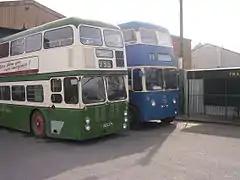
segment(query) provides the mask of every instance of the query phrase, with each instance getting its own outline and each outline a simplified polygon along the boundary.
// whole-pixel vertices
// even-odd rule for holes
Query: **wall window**
[[[64,100],[66,104],[77,104],[79,102],[78,89],[78,79],[75,77],[66,77],[68,78],[64,78]]]
[[[44,100],[43,86],[41,85],[28,85],[26,89],[27,89],[27,101],[32,102],[43,102]]]
[[[141,39],[142,43],[157,45],[158,43],[156,32],[157,31],[142,29],[140,29]]]
[[[8,86],[0,86],[0,100],[10,100],[10,87]]]
[[[5,44],[0,44],[0,58],[7,57],[9,56],[9,43],[3,43]]]
[[[59,29],[53,30],[51,30],[44,33],[44,48],[46,49],[59,47],[66,46],[73,44],[73,29],[70,27],[64,27]]]
[[[104,102],[106,99],[106,94],[105,90],[104,81],[102,77],[90,76],[88,77],[83,77],[81,81],[82,91],[82,96],[83,102],[84,104],[88,104]]]
[[[18,39],[16,40],[11,42],[10,53],[12,56],[22,54],[24,53],[25,46],[24,42],[24,38],[20,38],[22,39]]]
[[[132,42],[136,42],[137,41],[135,31],[133,30],[124,30],[123,33],[125,43],[126,42],[130,42],[128,43]]]
[[[99,28],[95,28],[86,26],[80,26],[80,42],[85,45],[92,45],[101,46],[103,44],[102,39],[101,30]]]
[[[26,48],[25,46],[25,51],[28,52],[32,52],[41,50],[42,44],[42,34],[40,33],[38,34],[37,34],[26,37],[25,42]]]
[[[51,91],[54,92],[61,92],[62,90],[62,83],[61,79],[51,79]]]
[[[16,85],[18,86],[12,86],[12,100],[17,101],[25,101],[25,87],[20,85]]]

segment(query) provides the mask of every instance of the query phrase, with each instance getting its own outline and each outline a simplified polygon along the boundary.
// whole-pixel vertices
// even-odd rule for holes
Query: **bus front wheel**
[[[38,111],[34,111],[34,112],[31,117],[31,130],[33,134],[37,137],[45,137],[46,133],[45,123],[45,119],[42,114],[42,113]]]
[[[167,118],[163,120],[162,121],[163,126],[164,125],[168,125],[172,123],[174,119],[175,118]]]

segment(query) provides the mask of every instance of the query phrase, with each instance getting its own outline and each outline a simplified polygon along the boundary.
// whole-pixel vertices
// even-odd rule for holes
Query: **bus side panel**
[[[30,116],[32,109],[32,107],[28,106],[15,105],[7,104],[1,104],[1,107],[3,111],[4,109],[3,117],[1,120],[1,125],[7,127],[18,130],[27,131],[29,132],[30,130]]]
[[[83,110],[77,109],[63,109],[57,108],[55,109],[45,109],[45,113],[47,118],[46,122],[47,132],[47,136],[56,138],[69,139],[75,139],[77,140],[81,138],[81,131],[83,124],[84,117],[83,114]]]

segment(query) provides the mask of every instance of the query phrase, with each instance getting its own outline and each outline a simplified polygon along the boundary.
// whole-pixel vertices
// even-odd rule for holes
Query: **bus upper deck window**
[[[91,27],[87,26],[80,26],[79,32],[80,34],[80,42],[85,45],[92,45],[101,46],[103,44],[102,39],[101,30],[98,28]]]
[[[46,49],[59,47],[68,46],[73,44],[73,31],[72,27],[65,27],[61,28],[47,31],[44,33],[44,48]]]
[[[171,36],[168,32],[162,31],[157,31],[159,41],[159,45],[172,46],[172,41]]]
[[[137,41],[135,31],[133,30],[124,30],[123,32],[124,40],[126,43],[130,43],[133,42],[133,43]]]
[[[111,30],[104,30],[104,37],[106,46],[113,47],[123,47],[123,42],[122,35],[119,31]]]
[[[158,43],[156,31],[143,29],[140,29],[141,39],[142,43],[157,45]]]

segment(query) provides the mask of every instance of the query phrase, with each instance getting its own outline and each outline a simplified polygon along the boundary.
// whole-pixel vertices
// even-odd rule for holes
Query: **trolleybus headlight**
[[[156,103],[153,99],[151,102],[152,107],[153,106],[157,105],[156,104]]]
[[[127,124],[125,122],[123,125],[123,129],[126,129],[127,128]]]
[[[175,115],[177,115],[177,111],[174,111]]]
[[[175,105],[176,103],[176,99],[174,97],[173,102]]]
[[[85,128],[86,131],[90,131],[91,129],[90,125],[86,125]]]
[[[128,118],[126,116],[124,119],[124,122],[128,122]]]
[[[124,116],[128,116],[126,115],[128,114],[126,110],[124,112]]]

